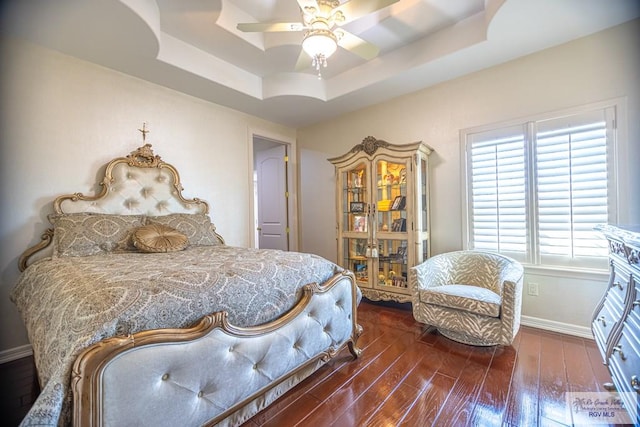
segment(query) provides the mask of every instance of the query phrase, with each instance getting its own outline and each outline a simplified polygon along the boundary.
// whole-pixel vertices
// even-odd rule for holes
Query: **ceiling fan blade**
[[[338,45],[351,52],[352,52],[366,60],[370,60],[376,57],[379,53],[379,48],[376,46],[352,34],[341,29],[334,31],[339,38]]]
[[[298,22],[294,22],[292,23],[241,23],[237,24],[237,29],[244,32],[279,32],[298,31],[303,31],[306,27],[302,23]]]
[[[350,0],[334,9],[334,13],[339,10],[344,16],[344,21],[340,22],[339,25],[343,25],[351,21],[391,5],[398,2],[400,0]]]
[[[311,67],[312,63],[312,58],[303,50],[301,50],[300,54],[296,63],[295,70],[296,71],[301,71]]]

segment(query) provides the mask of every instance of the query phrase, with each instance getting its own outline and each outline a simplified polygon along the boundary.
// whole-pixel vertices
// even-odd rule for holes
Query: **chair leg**
[[[437,328],[435,326],[431,325],[425,325],[423,328],[422,333],[425,334],[430,333],[435,330],[437,330]]]

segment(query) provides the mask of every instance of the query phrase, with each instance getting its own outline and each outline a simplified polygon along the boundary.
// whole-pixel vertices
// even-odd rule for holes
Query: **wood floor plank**
[[[450,340],[440,335],[439,334],[433,345],[434,351],[439,351],[446,354],[442,361],[442,363],[438,369],[438,372],[442,374],[453,378],[457,378],[466,364],[466,362],[473,349],[473,347],[458,343]]]
[[[313,394],[322,401],[326,400],[333,392],[342,387],[361,372],[373,363],[393,345],[394,341],[378,340],[373,344],[356,360],[342,366],[335,374],[306,391]]]
[[[367,391],[393,364],[407,349],[412,344],[401,338],[405,333],[378,357],[353,377],[338,390],[325,389],[317,388],[311,391],[314,396],[323,401],[322,406],[309,414],[309,415],[304,421],[306,425],[317,425],[328,420],[333,422],[342,415],[343,412],[359,399],[361,395]]]
[[[249,427],[250,423],[263,427],[295,426],[299,422],[301,422],[308,414],[323,403],[310,394],[303,394],[296,399],[294,404],[290,405],[283,411],[281,411],[266,420],[261,420],[255,416],[248,422],[244,424],[245,427]]]
[[[377,411],[367,421],[367,427],[384,427],[397,425],[399,420],[402,420],[409,411],[420,394],[421,391],[412,386],[402,382]]]
[[[585,340],[585,348],[590,361],[590,365],[595,377],[597,386],[597,391],[602,392],[606,391],[604,384],[611,381],[611,376],[606,365],[604,363],[601,355],[594,340]]]
[[[431,379],[423,391],[418,397],[409,411],[404,418],[400,421],[400,425],[405,427],[426,426],[433,425],[434,420],[436,419],[440,410],[444,405],[455,383],[456,379],[437,373]]]
[[[442,364],[448,354],[434,350],[431,346],[423,345],[419,341],[416,346],[423,355],[413,371],[412,374],[407,377],[404,382],[421,391],[428,385],[434,375],[439,371]]]
[[[524,426],[538,426],[539,369],[540,351],[540,334],[528,329],[522,329],[518,349],[518,357],[514,369],[509,391],[508,402],[504,422],[511,425]]]
[[[562,337],[555,334],[547,333],[540,334],[540,358],[539,397],[538,401],[539,409],[539,416],[547,421],[551,420],[566,425],[571,425],[571,420],[570,414],[566,410],[566,394],[568,390],[567,367],[565,363],[564,347],[562,341]]]
[[[346,424],[348,419],[350,421],[355,421],[355,425],[369,425],[369,419],[380,409],[390,396],[394,394],[396,389],[413,369],[420,360],[422,356],[421,352],[413,346],[410,346],[369,388],[337,419],[335,424],[340,425]]]
[[[460,373],[447,399],[445,404],[441,409],[435,421],[437,424],[446,425],[468,425],[475,407],[476,401],[480,390],[483,385],[491,360],[495,348],[493,346],[491,349],[479,348],[471,352],[466,364]]]
[[[598,383],[593,375],[591,368],[591,363],[584,344],[584,340],[576,337],[563,336],[562,341],[565,358],[573,362],[567,364],[567,376],[569,384],[569,391],[576,392],[591,392],[598,391],[599,387]]]
[[[510,384],[517,356],[517,352],[515,348],[511,346],[501,346],[496,349],[486,376],[479,393],[473,413],[470,420],[470,424],[479,426],[490,425],[500,425],[505,413]]]

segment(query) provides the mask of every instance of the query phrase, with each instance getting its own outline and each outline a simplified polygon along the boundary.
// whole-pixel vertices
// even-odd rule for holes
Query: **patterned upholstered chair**
[[[523,268],[520,263],[510,258],[492,253],[476,251],[458,251],[437,255],[410,269],[409,274],[409,283],[412,293],[413,316],[419,322],[436,327],[441,334],[453,340],[467,344],[480,346],[503,345],[510,345],[519,329],[522,303]]]

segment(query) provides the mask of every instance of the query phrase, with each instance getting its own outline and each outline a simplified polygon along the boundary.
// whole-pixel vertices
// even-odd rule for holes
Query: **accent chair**
[[[466,344],[479,346],[510,345],[519,329],[521,313],[523,277],[523,266],[518,262],[508,257],[493,253],[478,251],[455,251],[434,256],[409,270],[409,285],[412,292],[413,315],[416,321],[435,327],[445,337]]]

